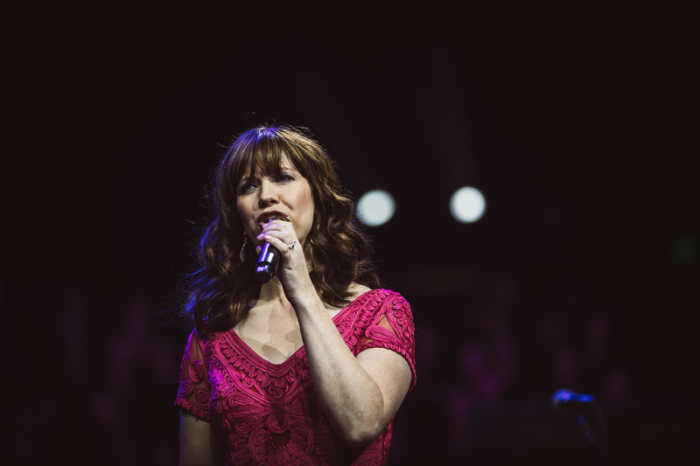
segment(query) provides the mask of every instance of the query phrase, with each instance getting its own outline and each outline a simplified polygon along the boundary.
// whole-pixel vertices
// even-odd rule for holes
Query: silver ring
[[[297,241],[295,241],[290,245],[288,246],[289,250],[295,249],[294,248],[297,243]]]

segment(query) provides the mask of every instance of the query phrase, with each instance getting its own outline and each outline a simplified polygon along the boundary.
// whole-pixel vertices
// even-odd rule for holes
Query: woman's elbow
[[[369,423],[363,423],[345,430],[345,432],[341,433],[341,436],[346,443],[354,447],[362,447],[367,445],[374,441],[382,432],[386,426],[382,425]]]

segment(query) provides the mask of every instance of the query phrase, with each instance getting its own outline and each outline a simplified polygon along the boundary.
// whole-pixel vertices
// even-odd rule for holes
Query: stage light
[[[450,201],[450,210],[455,219],[462,223],[472,223],[477,221],[483,216],[486,205],[485,199],[481,192],[477,189],[472,187],[462,187],[454,193]]]
[[[359,219],[367,226],[378,226],[383,224],[390,220],[395,211],[395,203],[393,198],[388,192],[381,190],[373,190],[364,194],[359,200],[357,207]]]

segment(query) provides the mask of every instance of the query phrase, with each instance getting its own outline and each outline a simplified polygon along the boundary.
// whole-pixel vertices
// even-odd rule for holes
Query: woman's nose
[[[277,193],[273,183],[263,180],[260,187],[259,194],[259,198],[258,202],[261,208],[268,205],[278,203]]]

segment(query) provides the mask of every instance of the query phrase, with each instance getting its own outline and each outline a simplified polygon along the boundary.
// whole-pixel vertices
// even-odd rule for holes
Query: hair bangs
[[[246,177],[252,177],[258,167],[265,174],[271,174],[278,173],[283,167],[286,160],[304,176],[308,171],[303,155],[293,140],[277,128],[269,128],[265,127],[253,132],[249,132],[238,138],[231,148],[234,153],[231,159],[230,184],[235,187],[240,180]]]

